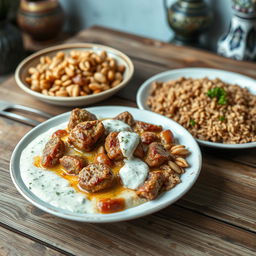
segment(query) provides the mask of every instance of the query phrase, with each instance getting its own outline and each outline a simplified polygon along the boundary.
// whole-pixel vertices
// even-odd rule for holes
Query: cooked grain
[[[186,78],[182,77],[178,79],[166,82],[155,82],[152,84],[151,93],[147,100],[147,104],[152,111],[159,113],[173,119],[189,130],[196,138],[209,141],[216,142],[233,144],[240,143],[246,143],[256,141],[256,95],[252,95],[248,90],[237,85],[228,84],[217,78],[213,80],[206,78],[198,79]],[[217,87],[226,90],[228,102],[223,105],[219,104],[217,98],[210,98],[207,94],[208,91]]]

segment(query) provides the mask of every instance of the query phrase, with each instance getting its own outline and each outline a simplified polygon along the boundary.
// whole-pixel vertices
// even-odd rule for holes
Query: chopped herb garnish
[[[29,185],[29,190],[31,190],[31,187]]]
[[[227,95],[226,91],[222,88],[218,87],[215,87],[215,88],[208,90],[207,95],[208,97],[213,98],[217,98],[218,102],[218,104],[225,105],[227,104]]]
[[[60,194],[60,192],[56,192],[56,195],[59,196]]]
[[[220,116],[219,119],[221,121],[225,121],[225,117],[224,116]]]
[[[189,123],[191,126],[195,126],[196,123],[194,119],[190,119]]]

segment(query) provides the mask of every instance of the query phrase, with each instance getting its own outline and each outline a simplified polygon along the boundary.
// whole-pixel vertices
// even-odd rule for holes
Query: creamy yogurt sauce
[[[126,131],[120,131],[117,137],[119,142],[121,151],[124,157],[131,158],[135,150],[139,143],[140,139],[139,135],[137,133]]]
[[[125,187],[131,189],[136,189],[142,185],[146,179],[148,175],[149,171],[149,169],[148,165],[138,158],[133,158],[133,154],[138,145],[140,141],[140,138],[138,134],[133,132],[126,131],[122,131],[117,136],[123,156],[127,158],[124,162],[125,162],[124,166],[120,169],[119,174],[120,177],[124,186]]]
[[[78,213],[92,213],[96,212],[95,206],[91,201],[87,199],[85,195],[76,191],[71,187],[69,183],[66,179],[62,178],[52,171],[36,167],[33,163],[34,162],[33,158],[36,156],[41,155],[44,147],[47,142],[51,136],[53,132],[59,129],[63,129],[66,127],[66,123],[53,128],[46,132],[42,134],[32,141],[23,151],[21,155],[20,162],[21,176],[25,185],[29,188],[31,192],[44,201],[52,205],[71,212]]]
[[[148,165],[139,159],[137,158],[133,158],[131,159],[125,160],[125,165],[120,169],[119,174],[123,184],[126,188],[132,189],[136,189],[142,185],[146,179],[148,175],[149,171],[149,169]]]
[[[131,127],[127,124],[119,120],[107,119],[103,120],[102,122],[105,128],[107,133],[113,132],[130,131],[131,131]]]
[[[41,155],[45,145],[53,133],[57,130],[66,128],[67,124],[66,122],[55,127],[40,135],[28,144],[21,154],[20,163],[21,176],[24,183],[32,193],[42,200],[56,207],[75,213],[98,213],[97,208],[97,199],[89,200],[84,193],[80,193],[70,186],[69,181],[61,177],[53,171],[37,167],[34,164],[34,157]],[[146,200],[138,197],[135,192],[131,190],[127,190],[114,197],[117,198],[124,198],[125,202],[125,208],[129,208],[146,202]],[[133,161],[127,165],[127,162],[122,176],[132,177],[136,177],[138,185],[138,180],[142,181],[142,173],[136,176],[133,173],[135,169],[140,169],[141,167],[134,167],[130,174],[126,175],[127,167],[130,171],[132,163],[136,164],[136,159],[125,161]],[[120,128],[125,129],[132,129],[123,122],[119,121],[123,124],[118,127]],[[126,181],[127,188],[137,186],[130,186],[131,182]],[[141,160],[137,159],[137,164],[143,163]]]

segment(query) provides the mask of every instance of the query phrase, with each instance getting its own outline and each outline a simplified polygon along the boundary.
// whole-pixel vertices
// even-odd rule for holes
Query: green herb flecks
[[[225,117],[224,116],[220,116],[219,119],[219,120],[223,122],[224,120],[225,122]]]
[[[193,127],[194,127],[196,123],[194,119],[190,119],[189,124]]]
[[[215,88],[208,90],[207,95],[208,97],[213,98],[217,98],[218,104],[222,105],[226,105],[228,102],[227,96],[227,92],[222,88],[218,87],[215,87]]]

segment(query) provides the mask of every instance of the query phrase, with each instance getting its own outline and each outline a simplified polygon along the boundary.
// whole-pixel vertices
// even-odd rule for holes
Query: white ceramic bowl
[[[182,69],[177,69],[164,72],[158,74],[153,76],[144,82],[140,87],[137,93],[137,104],[140,109],[150,110],[146,103],[146,101],[150,93],[151,84],[156,81],[160,81],[164,82],[177,79],[181,77],[201,78],[206,77],[210,79],[219,78],[225,82],[232,84],[236,84],[242,87],[246,87],[252,94],[256,94],[256,81],[251,78],[237,73],[214,69],[204,68],[186,68]],[[234,149],[239,149],[256,147],[256,142],[247,143],[241,144],[232,144],[216,143],[208,141],[202,140],[196,139],[201,145],[211,147],[217,148]]]
[[[64,44],[52,47],[47,48],[43,50],[37,52],[24,59],[17,67],[15,73],[15,78],[16,82],[21,89],[32,96],[42,101],[52,104],[56,105],[69,106],[76,106],[87,105],[95,103],[103,100],[111,96],[124,87],[129,82],[132,77],[134,72],[134,68],[133,64],[131,60],[128,56],[121,52],[117,50],[107,46],[89,43],[76,43],[72,44]],[[40,57],[47,55],[52,57],[59,51],[69,52],[72,50],[77,50],[86,51],[90,50],[94,51],[98,53],[102,51],[106,51],[110,57],[116,59],[119,65],[124,65],[126,68],[123,81],[117,86],[108,90],[101,92],[101,93],[84,96],[74,97],[64,97],[48,96],[38,92],[31,90],[25,81],[28,74],[28,70],[30,67],[34,67],[39,63]]]
[[[88,222],[114,222],[132,219],[147,215],[162,209],[173,203],[185,194],[193,185],[197,179],[200,172],[202,161],[201,153],[197,143],[187,130],[175,122],[163,116],[149,111],[141,110],[135,108],[107,106],[108,107],[100,107],[88,108],[87,110],[93,113],[100,118],[112,117],[124,111],[128,111],[133,115],[135,119],[157,124],[161,124],[165,129],[170,128],[173,132],[175,137],[179,143],[185,145],[191,153],[186,159],[190,165],[190,167],[186,168],[186,172],[180,176],[182,182],[169,191],[163,193],[156,199],[143,204],[120,212],[109,214],[76,214],[53,206],[34,195],[23,182],[21,174],[21,156],[22,152],[27,146],[31,142],[41,134],[58,125],[67,123],[70,115],[70,112],[54,117],[31,130],[18,144],[14,150],[11,158],[10,167],[10,171],[13,182],[18,190],[26,199],[39,208],[47,212],[60,217],[77,221]]]

